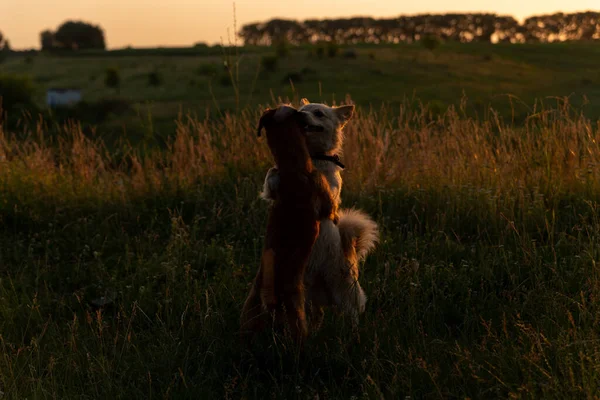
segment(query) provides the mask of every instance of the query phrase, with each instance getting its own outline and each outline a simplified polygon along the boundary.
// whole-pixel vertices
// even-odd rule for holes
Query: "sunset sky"
[[[220,41],[221,36],[227,43],[227,29],[233,34],[233,1],[225,0],[0,0],[0,30],[10,41],[12,47],[16,49],[39,47],[39,33],[46,29],[54,30],[66,19],[81,20],[99,25],[104,29],[108,48],[117,48],[129,45],[136,47],[165,46],[187,46],[202,41],[212,44]],[[276,17],[295,19],[362,16],[387,17],[405,14],[457,12],[492,12],[511,15],[519,19],[535,14],[595,10],[600,10],[600,2],[596,0],[572,0],[568,2],[556,0],[504,0],[500,1],[456,0],[450,3],[445,0],[421,0],[417,2],[403,2],[396,0],[304,0],[292,1],[235,0],[238,27],[246,23],[267,20]]]

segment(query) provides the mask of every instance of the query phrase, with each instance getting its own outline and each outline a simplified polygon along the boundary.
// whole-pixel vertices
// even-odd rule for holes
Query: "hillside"
[[[348,93],[358,105],[379,107],[383,102],[394,106],[406,101],[431,103],[433,112],[445,110],[448,105],[460,105],[464,93],[468,100],[467,113],[483,116],[490,106],[519,123],[532,111],[535,99],[543,99],[549,105],[556,105],[553,96],[570,96],[571,104],[584,107],[586,116],[600,118],[600,44],[592,42],[584,43],[497,45],[477,43],[447,43],[430,52],[418,44],[387,45],[383,46],[365,45],[340,49],[335,57],[328,57],[328,49],[324,49],[321,59],[317,47],[292,48],[288,56],[279,58],[272,73],[261,68],[261,58],[275,53],[271,48],[240,48],[238,57],[230,50],[224,50],[220,56],[212,52],[157,49],[115,51],[102,53],[78,53],[76,57],[43,55],[12,58],[0,66],[0,72],[31,75],[37,89],[37,102],[43,107],[46,88],[75,86],[83,89],[85,102],[93,103],[117,97],[130,108],[124,112],[114,111],[108,118],[100,120],[92,118],[90,122],[100,123],[102,134],[120,136],[125,125],[133,136],[151,113],[155,135],[162,137],[173,133],[173,121],[179,112],[193,112],[203,115],[209,110],[215,115],[222,111],[271,102],[274,97],[307,97],[312,101],[341,102]],[[121,81],[119,92],[105,86],[106,68],[118,68]],[[223,66],[223,61],[228,58],[231,65],[239,65],[239,71],[232,67],[230,76]],[[158,78],[158,86],[149,85],[149,76],[153,72]]]

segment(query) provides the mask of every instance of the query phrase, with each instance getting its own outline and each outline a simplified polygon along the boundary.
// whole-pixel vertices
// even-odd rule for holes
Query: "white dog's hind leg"
[[[349,315],[355,328],[359,325],[359,315],[365,311],[367,297],[358,280],[358,271],[356,263],[352,264],[347,261],[344,266],[345,270],[341,272],[334,284],[333,295],[333,299],[335,304],[344,314]]]

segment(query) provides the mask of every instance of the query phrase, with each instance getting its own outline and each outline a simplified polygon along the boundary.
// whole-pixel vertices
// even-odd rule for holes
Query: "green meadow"
[[[84,100],[92,110],[73,114],[86,122],[101,126],[102,135],[111,135],[111,140],[125,135],[133,140],[139,136],[148,135],[148,119],[152,120],[152,134],[162,138],[172,134],[174,123],[180,113],[204,116],[207,112],[219,118],[226,112],[238,112],[243,108],[270,103],[280,98],[285,100],[306,97],[313,102],[342,103],[349,94],[356,104],[365,107],[378,107],[383,103],[395,108],[409,100],[416,107],[421,102],[429,104],[435,113],[441,113],[450,105],[458,106],[464,97],[469,99],[468,114],[473,117],[486,118],[491,107],[516,122],[522,123],[535,109],[536,100],[556,106],[555,97],[569,96],[571,104],[581,108],[592,118],[600,117],[600,73],[597,66],[600,61],[600,47],[594,42],[512,45],[508,44],[446,43],[431,51],[419,44],[336,46],[335,57],[330,57],[330,48],[314,46],[289,47],[282,50],[278,58],[274,49],[259,47],[238,48],[226,47],[175,49],[130,49],[105,52],[85,51],[72,55],[15,57],[0,65],[0,73],[25,75],[31,78],[36,90],[35,101],[44,108],[46,89],[56,87],[76,87],[82,89]],[[106,69],[116,69],[121,80],[118,88],[106,87]],[[101,117],[97,117],[94,109],[109,108]],[[150,84],[150,75],[157,80]]]

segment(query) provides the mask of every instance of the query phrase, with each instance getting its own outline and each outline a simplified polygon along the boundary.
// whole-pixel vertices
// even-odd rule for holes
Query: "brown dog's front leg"
[[[285,302],[284,306],[286,314],[286,323],[287,327],[290,331],[290,335],[293,340],[301,346],[308,335],[308,330],[304,305],[304,295],[300,292],[292,295],[292,298]]]
[[[317,171],[313,171],[313,180],[315,183],[315,189],[317,198],[316,205],[316,215],[318,220],[327,219],[332,219],[336,223],[340,220],[337,211],[331,192],[330,187],[324,175]]]
[[[266,309],[272,308],[277,303],[274,290],[274,266],[275,254],[272,249],[267,249],[263,251],[260,268],[255,278],[250,292],[244,304],[240,319],[240,333],[243,341],[248,343],[255,334],[265,329]]]
[[[256,333],[264,329],[263,307],[260,298],[260,294],[256,286],[256,282],[255,282],[244,304],[240,319],[240,337],[242,344],[246,346],[251,343],[252,339]]]

